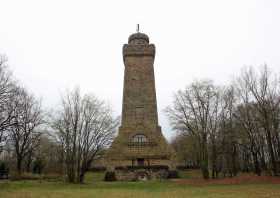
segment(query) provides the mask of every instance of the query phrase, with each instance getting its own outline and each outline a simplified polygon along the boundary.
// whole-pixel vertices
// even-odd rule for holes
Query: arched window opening
[[[142,134],[138,134],[134,136],[133,137],[132,142],[135,143],[139,143],[139,144],[148,142],[148,140],[146,136]]]

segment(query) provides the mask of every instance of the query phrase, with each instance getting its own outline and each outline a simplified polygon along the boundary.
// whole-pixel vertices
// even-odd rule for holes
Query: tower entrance
[[[140,166],[144,166],[144,158],[137,158],[137,165]]]

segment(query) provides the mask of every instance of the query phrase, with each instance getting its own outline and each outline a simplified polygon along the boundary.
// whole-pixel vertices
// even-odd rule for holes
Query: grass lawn
[[[201,184],[189,184],[179,181],[160,181],[138,182],[105,182],[101,181],[104,175],[100,174],[88,174],[86,180],[86,184],[81,185],[75,184],[67,184],[62,182],[32,181],[20,181],[0,182],[0,198],[81,198],[147,198],[176,198],[187,197],[196,198],[276,198],[280,197],[280,184],[276,183],[270,183],[262,181],[262,182],[238,184]],[[196,180],[194,179],[184,179],[187,181]]]

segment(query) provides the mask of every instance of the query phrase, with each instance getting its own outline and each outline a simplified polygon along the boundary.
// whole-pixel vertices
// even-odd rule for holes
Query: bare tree
[[[63,147],[66,172],[69,182],[74,182],[83,183],[85,174],[91,165],[95,158],[99,155],[101,151],[108,147],[112,141],[118,124],[118,120],[113,118],[111,110],[104,102],[99,100],[94,95],[89,95],[81,96],[79,89],[75,89],[73,92],[67,93],[65,97],[62,100],[62,107],[56,116],[52,126],[56,131],[59,141]]]
[[[14,108],[11,108],[11,103],[14,97],[15,93],[15,86],[13,81],[11,72],[9,72],[6,64],[7,60],[6,56],[0,55],[0,154],[4,143],[7,139],[7,129],[16,123],[13,122],[14,114]]]
[[[219,146],[218,144],[220,155],[219,170],[224,172],[224,177],[227,173],[231,176],[236,176],[238,169],[237,165],[238,163],[238,135],[234,117],[235,106],[236,102],[236,98],[235,89],[233,85],[224,88],[221,94],[221,102],[219,116]]]
[[[209,156],[208,145],[209,135],[211,134],[213,139],[217,129],[217,124],[215,119],[217,118],[218,104],[219,96],[216,88],[211,81],[201,81],[193,83],[189,86],[183,91],[178,91],[174,98],[173,106],[166,109],[167,114],[170,118],[171,124],[175,130],[182,131],[187,133],[191,133],[196,139],[199,144],[199,156],[200,166],[202,171],[203,177],[207,179],[209,178],[208,161]]]
[[[219,172],[223,171],[224,175],[235,176],[240,169],[247,171],[253,171],[260,176],[263,170],[269,170],[275,175],[279,175],[280,149],[280,76],[274,75],[268,70],[267,66],[263,66],[261,69],[256,71],[252,68],[245,68],[241,73],[234,84],[221,90],[208,81],[195,82],[188,86],[184,91],[180,91],[175,95],[173,105],[166,110],[174,129],[185,135],[183,136],[177,136],[177,140],[172,143],[177,150],[184,149],[184,151],[179,151],[182,159],[187,160],[185,156],[193,150],[193,152],[199,151],[199,160],[204,178],[208,178],[209,174],[208,167],[212,169],[212,177],[217,178]],[[175,144],[182,144],[181,138],[185,136],[190,137],[194,137],[199,146],[198,149],[186,146],[176,145]]]
[[[255,108],[255,104],[248,104],[239,106],[238,107],[234,115],[237,119],[238,123],[242,126],[240,128],[242,133],[246,135],[241,140],[241,142],[242,146],[247,147],[253,158],[254,168],[255,166],[255,172],[257,175],[261,175],[260,158],[260,153],[261,149],[264,145],[262,142],[263,138],[264,138],[261,126],[257,119],[257,113]]]
[[[36,148],[39,144],[41,133],[38,128],[43,122],[43,118],[40,101],[38,101],[23,88],[18,88],[16,98],[13,103],[14,113],[14,119],[15,125],[9,128],[10,134],[9,133],[11,143],[14,148],[16,156],[17,164],[17,171],[20,176],[22,169],[22,164],[25,157]]]
[[[276,76],[272,77],[266,65],[262,67],[262,68],[258,74],[253,68],[247,68],[243,71],[238,79],[236,84],[239,89],[239,94],[246,106],[245,110],[248,110],[253,105],[255,116],[255,120],[260,126],[263,131],[268,150],[270,161],[272,168],[273,174],[278,175],[277,157],[280,158],[277,155],[277,149],[279,149],[279,116],[280,94],[280,89],[279,78]],[[248,113],[246,114],[252,118]],[[255,129],[253,133],[257,131]]]

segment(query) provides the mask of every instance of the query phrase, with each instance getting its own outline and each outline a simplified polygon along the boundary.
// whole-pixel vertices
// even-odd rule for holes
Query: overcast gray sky
[[[140,31],[149,35],[150,41],[156,45],[155,71],[159,117],[164,134],[168,139],[174,134],[169,127],[168,122],[162,110],[171,103],[173,92],[183,88],[194,79],[200,79],[209,78],[220,84],[227,84],[233,76],[238,74],[244,65],[258,67],[265,63],[277,73],[280,69],[280,0],[173,0],[169,1],[141,0],[110,0],[90,1],[80,0],[73,1],[69,0],[17,0],[0,0],[0,53],[6,54],[9,59],[9,64],[16,77],[20,81],[37,96],[42,98],[45,107],[54,107],[59,103],[61,94],[64,90],[79,86],[83,92],[90,92],[111,103],[114,110],[117,115],[121,114],[122,91],[124,67],[122,57],[122,45],[127,42],[128,36],[136,31],[136,24],[140,23]]]

